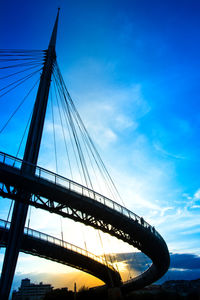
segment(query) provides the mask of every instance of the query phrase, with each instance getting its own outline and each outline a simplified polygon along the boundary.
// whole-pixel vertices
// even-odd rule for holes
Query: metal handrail
[[[122,214],[137,223],[148,229],[160,239],[163,240],[161,236],[155,229],[155,228],[148,223],[141,217],[119,204],[108,198],[76,182],[43,168],[32,164],[22,160],[13,156],[0,151],[0,163],[11,166],[21,170],[22,164],[30,166],[35,169],[35,177],[45,179],[55,184],[55,185],[59,185],[79,194],[90,198],[116,211],[117,212]]]
[[[75,252],[79,253],[92,259],[107,266],[113,270],[116,271],[116,270],[112,265],[112,264],[106,261],[103,256],[98,256],[88,251],[77,246],[52,236],[30,228],[25,227],[24,230],[24,234],[29,236],[35,238],[60,246],[66,249],[71,250]],[[10,229],[10,225],[11,223],[2,219],[0,219],[0,228],[2,228],[8,230]]]

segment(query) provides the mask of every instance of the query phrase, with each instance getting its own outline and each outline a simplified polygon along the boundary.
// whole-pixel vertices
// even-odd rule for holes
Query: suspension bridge
[[[3,132],[6,127],[34,89],[39,84],[33,109],[30,115],[16,156],[11,155],[0,151],[0,197],[7,199],[12,199],[14,203],[11,222],[0,220],[0,245],[6,248],[0,283],[0,299],[8,299],[15,271],[18,256],[20,251],[72,266],[91,274],[100,279],[110,288],[117,287],[125,294],[129,292],[143,287],[154,282],[164,275],[169,266],[169,253],[166,243],[158,232],[142,218],[132,212],[122,205],[101,193],[95,191],[95,185],[90,174],[86,157],[87,155],[95,175],[95,165],[102,177],[110,183],[109,190],[113,189],[116,194],[117,190],[83,123],[67,89],[57,62],[55,50],[59,12],[52,32],[48,49],[44,51],[6,50],[0,50],[0,60],[4,63],[13,62],[13,65],[5,65],[0,68],[6,72],[0,79],[6,80],[23,73],[22,77],[18,78],[0,89],[0,97],[4,96],[41,72],[40,79],[36,81],[3,126],[0,132]],[[150,258],[152,263],[143,273],[127,281],[122,281],[120,274],[105,258],[99,257],[85,250],[49,235],[25,227],[28,210],[30,206],[44,210],[81,223],[113,236],[138,249]],[[53,74],[54,95],[58,106],[58,112],[68,160],[68,169],[72,179],[58,174],[58,166],[59,162],[56,154],[58,150],[55,145],[54,149],[56,160],[56,173],[41,167],[37,165],[43,131],[51,83]],[[79,176],[84,184],[73,178],[72,165],[73,160],[78,163]],[[22,143],[25,143],[23,159],[18,158]],[[53,112],[53,105],[51,101],[53,130],[55,127],[55,116]],[[72,139],[71,150],[67,144],[69,137]],[[75,158],[69,153],[76,148]],[[18,70],[11,73],[7,71],[14,68]],[[85,145],[85,150],[82,149],[81,142]],[[65,127],[69,128],[67,136]],[[56,138],[54,129],[54,143]],[[52,101],[52,91],[50,97]]]

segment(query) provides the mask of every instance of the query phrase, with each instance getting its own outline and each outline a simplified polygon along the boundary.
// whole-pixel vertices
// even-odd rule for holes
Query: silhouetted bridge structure
[[[99,261],[95,257],[87,256],[87,252],[80,253],[79,248],[73,251],[74,260],[69,261],[65,255],[66,252],[72,251],[62,245],[61,241],[53,247],[49,246],[54,238],[46,235],[44,239],[33,234],[33,237],[25,230],[23,245],[21,250],[27,252],[61,262],[61,263],[68,264],[92,274],[101,279],[109,285],[112,281],[115,287],[120,285],[123,292],[141,288],[159,279],[167,270],[169,266],[169,254],[167,246],[160,234],[149,224],[132,212],[119,204],[92,190],[62,176],[7,154],[0,152],[0,196],[18,201],[26,198],[29,205],[49,211],[85,224],[109,234],[135,247],[140,250],[152,260],[152,264],[145,272],[138,276],[127,282],[121,283],[120,275],[115,270]],[[35,173],[26,173],[22,171],[22,164],[27,168],[34,169]],[[18,197],[19,190],[31,195],[31,197]],[[59,248],[60,258],[56,252],[55,247]],[[1,228],[1,232],[7,230]],[[46,247],[41,247],[42,243]],[[80,259],[76,259],[78,254]],[[111,275],[109,279],[108,274],[113,274]],[[33,249],[37,251],[32,253]]]
[[[167,270],[169,266],[169,254],[166,243],[156,230],[141,218],[126,208],[106,197],[94,191],[89,170],[84,155],[87,155],[92,168],[92,158],[103,179],[114,186],[113,182],[84,125],[68,91],[57,63],[56,56],[56,44],[59,10],[56,19],[47,50],[43,51],[36,51],[12,50],[8,52],[2,51],[2,61],[16,61],[15,65],[5,66],[0,69],[6,69],[15,67],[24,66],[24,60],[30,61],[26,70],[18,70],[9,75],[6,73],[2,78],[7,78],[31,69],[33,61],[37,64],[39,57],[42,62],[40,78],[31,118],[22,160],[13,156],[0,152],[0,196],[15,200],[9,230],[5,225],[0,227],[1,242],[6,248],[0,282],[0,299],[8,300],[17,262],[19,250],[70,265],[94,275],[104,281],[108,286],[121,288],[124,293],[132,290],[141,288],[159,279]],[[49,236],[25,228],[25,226],[29,205],[57,214],[100,230],[113,236],[137,248],[149,257],[152,262],[151,266],[140,275],[127,282],[121,282],[120,274],[111,266],[95,256],[79,248],[73,248],[67,243]],[[72,146],[74,155],[77,160],[77,165],[84,178],[84,184],[91,187],[91,189],[50,171],[37,166],[49,95],[52,78],[54,79],[54,92],[60,113],[59,103],[60,103],[64,113],[60,115],[60,122],[63,132],[63,137],[66,143],[63,122],[64,117],[69,136],[73,139]],[[8,84],[1,89],[1,97],[32,76],[34,72]],[[17,111],[34,87],[34,85],[12,115]],[[54,132],[54,151],[56,155],[55,130]],[[5,128],[11,118],[10,117],[1,131]],[[81,146],[82,141],[85,151]],[[17,152],[19,153],[21,142]],[[69,160],[74,159],[70,155]],[[54,121],[52,108],[53,126]],[[19,63],[20,59],[23,63]]]
[[[97,256],[86,250],[67,242],[41,232],[25,227],[24,230],[24,234],[22,244],[20,251],[29,254],[41,257],[47,259],[76,268],[80,270],[88,273],[102,280],[109,286],[115,285],[119,286],[121,282],[121,278],[119,274],[110,263],[109,263],[101,256]],[[7,246],[8,234],[10,227],[10,222],[5,221],[0,219],[0,246],[3,247]]]

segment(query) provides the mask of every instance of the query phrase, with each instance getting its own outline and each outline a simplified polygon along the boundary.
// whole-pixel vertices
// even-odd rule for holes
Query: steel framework
[[[165,274],[169,266],[169,254],[167,246],[160,234],[149,224],[144,220],[124,207],[113,201],[75,182],[42,168],[35,166],[35,174],[24,174],[21,170],[21,164],[26,162],[1,152],[0,155],[0,196],[18,201],[23,201],[18,196],[16,191],[21,190],[30,192],[32,196],[27,200],[27,204],[46,210],[52,213],[55,213],[100,230],[118,238],[142,251],[152,260],[152,265],[141,275],[128,282],[124,283],[121,288],[125,292],[143,287],[157,280]]]

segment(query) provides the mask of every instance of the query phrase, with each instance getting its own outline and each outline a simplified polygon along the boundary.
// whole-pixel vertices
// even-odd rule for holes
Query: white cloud
[[[190,207],[195,209],[197,208],[198,210],[200,207],[200,205],[194,205]]]
[[[194,197],[195,200],[200,200],[200,189],[199,189],[195,192]]]
[[[133,84],[129,86],[122,86],[110,83],[110,80],[113,76],[113,70],[107,69],[108,67],[107,62],[99,63],[90,58],[80,62],[75,66],[66,74],[68,78],[68,83],[72,77],[74,86],[70,87],[71,94],[76,106],[77,106],[87,128],[97,144],[102,145],[105,134],[105,131],[110,130],[117,135],[128,129],[133,131],[137,129],[138,125],[138,120],[150,111],[150,107],[143,97],[141,87],[139,84]],[[110,78],[105,77],[106,73]],[[109,141],[112,145],[113,140]]]
[[[157,141],[155,142],[154,143],[154,147],[156,150],[156,151],[160,152],[163,156],[168,157],[174,158],[177,159],[185,159],[185,157],[183,155],[172,153],[169,152],[164,149],[163,148],[159,142]]]
[[[101,146],[104,136],[106,136],[105,132],[109,130],[115,133],[115,136],[119,136],[122,132],[126,130],[130,130],[135,131],[138,125],[137,120],[147,113],[149,109],[146,104],[141,95],[140,87],[135,86],[131,87],[122,89],[105,89],[100,95],[96,94],[94,98],[91,94],[85,95],[84,108],[82,105],[80,108],[81,114],[86,124],[88,130],[91,134],[97,143]]]
[[[195,228],[190,230],[186,230],[181,232],[182,235],[189,235],[193,234],[200,233],[200,226],[199,228]]]
[[[162,217],[167,213],[165,212],[169,212],[169,210],[173,210],[175,208],[171,207],[165,207],[161,209],[161,212],[160,217]]]
[[[112,142],[113,142],[117,140],[117,135],[110,129],[108,129],[104,131],[104,138],[103,142],[104,144],[106,140],[107,143]]]

